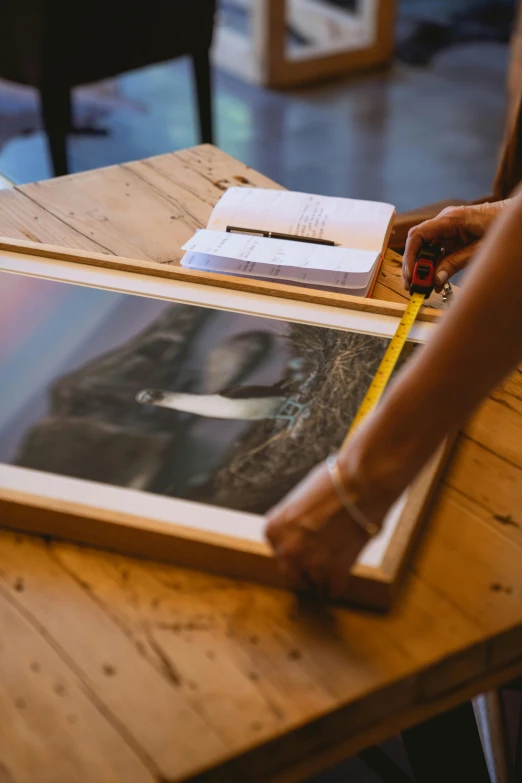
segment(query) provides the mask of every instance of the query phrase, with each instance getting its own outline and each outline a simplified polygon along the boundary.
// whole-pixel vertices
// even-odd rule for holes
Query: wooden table
[[[522,375],[520,369],[485,402],[465,429],[400,600],[389,616],[301,603],[290,593],[36,538],[0,532],[0,780],[32,783],[194,781],[288,782],[300,780],[367,746],[522,672]],[[217,198],[228,185],[274,185],[269,180],[209,146],[0,192],[0,234],[175,264],[181,242],[198,226],[204,225]],[[388,253],[375,295],[400,300],[399,258]]]

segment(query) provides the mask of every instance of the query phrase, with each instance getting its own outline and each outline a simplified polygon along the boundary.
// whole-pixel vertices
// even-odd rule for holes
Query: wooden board
[[[110,268],[121,271],[145,274],[155,277],[184,282],[195,282],[199,284],[273,297],[283,297],[287,299],[391,316],[402,317],[408,302],[403,303],[358,297],[345,294],[318,290],[296,285],[288,285],[244,277],[202,272],[181,267],[138,260],[89,251],[73,250],[46,244],[0,237],[0,251],[27,253],[39,257],[66,261],[104,268]],[[419,312],[418,321],[435,322],[443,315],[443,311],[426,306]]]
[[[1,671],[8,673],[9,688],[0,688],[0,708],[7,717],[0,730],[1,772],[19,783],[32,783],[47,772],[53,783],[90,783],[95,780],[143,780],[143,766],[152,780],[263,783],[299,783],[362,750],[522,674],[522,536],[521,371],[516,371],[481,406],[463,432],[429,518],[429,523],[392,613],[380,614],[297,599],[288,591],[0,529],[0,609],[4,626],[8,612],[30,633],[10,632],[8,645],[0,641]],[[216,148],[207,145],[140,161],[0,191],[0,234],[170,265],[179,264],[180,248],[197,225],[204,226],[224,187],[241,184],[275,188],[277,184]],[[404,304],[400,257],[388,250],[375,293],[376,298]],[[67,686],[72,678],[81,691],[83,704]]]
[[[269,546],[216,532],[201,531],[171,522],[167,523],[115,511],[12,490],[4,484],[0,489],[1,525],[8,529],[58,538],[144,558],[281,587],[285,585]],[[375,609],[389,609],[395,599],[415,544],[422,530],[428,509],[447,463],[450,450],[446,447],[439,451],[412,486],[408,500],[402,512],[381,567],[372,567],[357,563],[352,570],[352,578],[343,600]]]
[[[180,520],[166,522],[156,517],[144,518],[113,508],[62,499],[60,493],[42,496],[10,484],[9,474],[0,491],[0,506],[3,524],[11,528],[68,539],[125,553],[279,585],[282,581],[271,551],[264,541],[251,541],[227,534],[218,526],[207,532],[186,525]],[[251,303],[245,312],[264,314],[267,305],[251,295],[269,292],[274,308],[278,302],[284,307],[289,292],[292,300],[315,304],[316,314],[331,312],[320,308],[326,303],[353,313],[388,315],[402,309],[402,305],[391,305],[344,295],[334,295],[291,286],[273,286],[259,281],[193,272],[88,252],[78,252],[0,239],[0,250],[9,251],[9,270],[59,280],[68,278],[62,270],[75,261],[75,281],[93,286],[98,282],[104,288],[118,290],[118,280],[125,292],[132,291],[126,271],[143,275],[142,287],[149,277],[165,277],[171,281],[197,283],[206,287],[196,297],[198,303],[205,293],[212,293],[226,310],[228,305],[222,289],[230,287],[247,295],[233,305],[235,311]],[[346,599],[377,608],[389,608],[394,597],[430,500],[446,463],[448,451],[446,446],[438,452],[412,486],[380,565],[355,564]],[[156,295],[176,302],[176,290],[165,285]],[[108,281],[96,274],[95,268],[117,270]],[[58,262],[54,273],[52,263],[44,267],[43,258]],[[437,316],[436,311],[430,311],[428,320],[433,321]],[[391,335],[395,322],[388,327]],[[316,323],[327,324],[324,318]]]

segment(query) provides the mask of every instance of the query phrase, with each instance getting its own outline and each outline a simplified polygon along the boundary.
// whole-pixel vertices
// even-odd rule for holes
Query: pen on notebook
[[[236,233],[245,234],[267,238],[281,239],[295,241],[310,243],[329,246],[337,246],[339,243],[329,240],[317,238],[300,236],[277,232],[253,229],[233,226],[227,226],[226,232],[231,233]]]

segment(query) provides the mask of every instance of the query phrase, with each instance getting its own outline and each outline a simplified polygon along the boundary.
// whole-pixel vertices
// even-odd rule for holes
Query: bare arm
[[[461,425],[478,403],[522,358],[522,197],[517,197],[497,220],[483,243],[459,297],[428,345],[419,352],[395,381],[378,410],[356,432],[338,458],[346,490],[358,507],[374,520],[380,522],[392,502],[408,485],[447,434]],[[349,569],[365,541],[359,529],[340,505],[325,467],[320,465],[270,513],[267,534],[283,566],[294,581],[301,582],[303,576],[326,585],[334,595],[344,593]]]
[[[406,461],[407,473],[403,480],[409,481],[432,452],[442,437],[460,425],[486,395],[522,358],[522,198],[518,197],[509,211],[499,218],[476,258],[459,300],[445,318],[432,340],[409,365],[391,389],[384,402],[360,437],[359,447],[364,454],[378,448],[392,448],[398,458]]]

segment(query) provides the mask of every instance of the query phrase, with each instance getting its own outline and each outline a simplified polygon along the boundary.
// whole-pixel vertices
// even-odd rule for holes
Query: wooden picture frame
[[[47,535],[185,566],[282,585],[276,563],[262,536],[263,518],[252,514],[206,507],[202,526],[196,527],[197,503],[101,484],[93,488],[92,482],[0,463],[0,524],[11,529]],[[11,273],[171,301],[299,323],[328,326],[333,329],[391,336],[405,306],[292,286],[266,284],[262,281],[193,272],[175,267],[0,238],[0,276]],[[447,443],[432,459],[395,509],[395,519],[387,543],[355,565],[346,599],[378,609],[388,609],[396,593],[449,453]],[[412,334],[414,340],[424,341],[433,330],[440,311],[424,311]],[[239,518],[251,525],[248,536],[236,534]]]
[[[248,38],[236,31],[218,24],[214,45],[214,63],[240,77],[270,87],[290,87],[388,63],[393,55],[395,28],[396,0],[361,0],[357,11],[352,13],[314,0],[236,0],[250,16],[250,34]],[[287,45],[287,26],[289,22],[299,28],[300,33],[313,32],[322,16],[328,27],[343,20],[353,27],[352,40],[332,51],[325,47],[316,48],[309,46],[298,52],[289,51]]]

